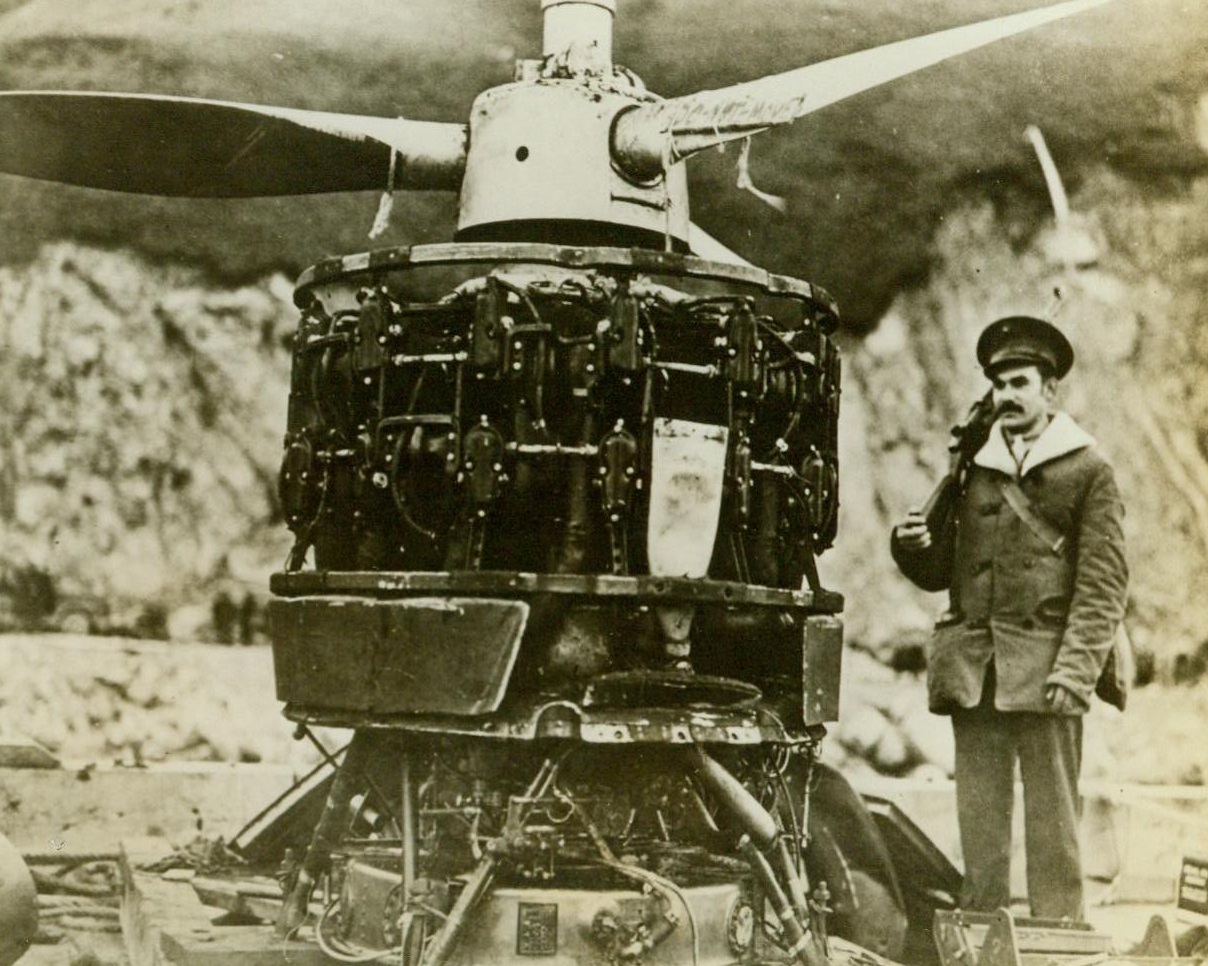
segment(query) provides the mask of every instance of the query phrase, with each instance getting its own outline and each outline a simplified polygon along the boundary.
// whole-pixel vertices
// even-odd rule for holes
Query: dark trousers
[[[987,682],[988,699],[975,708],[956,712],[952,717],[955,740],[955,778],[960,835],[966,870],[960,906],[969,911],[990,911],[1010,906],[1010,858],[1015,762],[1019,762],[1024,794],[1026,871],[1029,901],[1033,917],[1083,919],[1082,874],[1078,840],[1080,804],[1077,784],[1081,765],[1082,717],[994,710],[992,681]]]

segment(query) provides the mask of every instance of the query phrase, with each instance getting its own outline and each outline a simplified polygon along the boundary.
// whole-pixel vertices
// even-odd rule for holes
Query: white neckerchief
[[[1033,441],[1018,464],[1012,454],[1003,431],[1001,420],[995,422],[987,441],[974,457],[974,464],[1001,472],[1011,477],[1020,478],[1042,464],[1096,444],[1095,439],[1078,425],[1069,415],[1063,412],[1056,412],[1048,425]]]

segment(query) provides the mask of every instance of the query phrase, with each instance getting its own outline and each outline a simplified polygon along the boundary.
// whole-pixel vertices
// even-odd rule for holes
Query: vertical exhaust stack
[[[542,0],[543,22],[543,55],[547,57],[573,50],[577,61],[590,70],[604,73],[611,72],[613,24],[616,8],[616,0]]]

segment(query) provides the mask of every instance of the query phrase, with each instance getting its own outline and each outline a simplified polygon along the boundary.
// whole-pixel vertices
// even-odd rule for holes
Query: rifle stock
[[[987,440],[996,415],[991,389],[972,405],[964,421],[952,428],[949,446],[951,457],[950,469],[941,479],[922,508],[922,514],[932,535],[933,543],[941,546],[954,540],[957,505],[964,488],[968,471],[976,454]]]
[[[950,472],[943,476],[922,508],[922,514],[934,539],[945,531],[955,520],[956,504],[961,492],[961,486],[956,476]]]

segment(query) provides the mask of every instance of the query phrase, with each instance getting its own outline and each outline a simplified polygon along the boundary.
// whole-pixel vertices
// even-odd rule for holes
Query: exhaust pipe
[[[818,938],[809,931],[810,914],[806,897],[807,886],[792,857],[789,844],[773,817],[732,773],[714,759],[700,745],[688,750],[690,770],[714,798],[740,832],[739,848],[752,867],[776,909],[789,950],[803,966],[829,966],[829,960]]]

